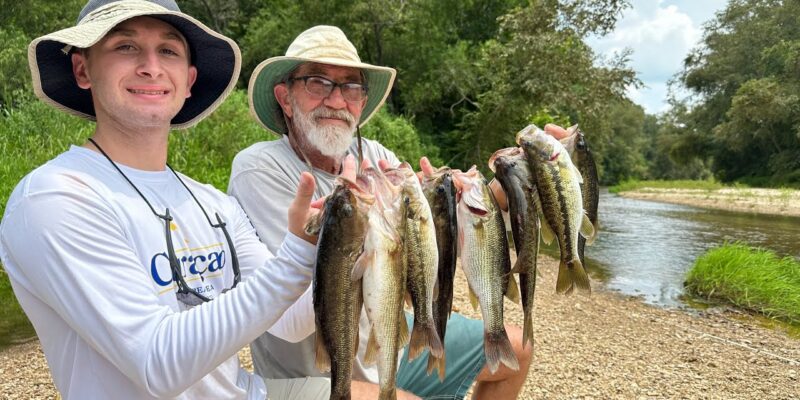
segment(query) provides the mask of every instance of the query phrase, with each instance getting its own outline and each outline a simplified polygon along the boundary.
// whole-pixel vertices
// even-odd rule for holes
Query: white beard
[[[293,117],[291,121],[294,133],[303,136],[305,140],[311,147],[320,152],[323,156],[330,157],[340,157],[344,155],[351,145],[356,128],[355,117],[345,110],[332,110],[322,105],[306,114],[302,112],[293,98],[291,100]],[[347,122],[349,126],[345,127],[334,125],[321,126],[316,122],[320,118],[327,118],[329,117],[338,118]]]

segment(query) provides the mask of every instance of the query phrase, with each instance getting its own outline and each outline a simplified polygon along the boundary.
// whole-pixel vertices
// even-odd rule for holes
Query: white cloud
[[[682,69],[683,61],[690,50],[698,44],[702,37],[702,24],[713,18],[714,12],[724,7],[727,0],[632,0],[633,7],[625,11],[613,32],[603,38],[590,38],[589,43],[597,54],[608,57],[629,47],[633,52],[630,58],[630,64],[646,87],[639,89],[629,88],[628,93],[633,101],[643,106],[648,113],[658,113],[666,110],[667,81],[676,73]]]

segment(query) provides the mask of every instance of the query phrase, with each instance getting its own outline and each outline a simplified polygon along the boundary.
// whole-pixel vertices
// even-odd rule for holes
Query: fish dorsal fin
[[[317,329],[315,342],[316,346],[315,365],[317,369],[321,372],[330,372],[331,368],[331,362],[329,354],[325,345],[321,334],[319,329]]]
[[[370,331],[369,337],[364,357],[364,362],[365,366],[371,366],[376,364],[379,350],[379,345],[378,345],[375,331],[374,326],[371,326]]]
[[[590,245],[593,244],[596,237],[596,230],[588,217],[584,212],[580,229],[580,234],[586,239],[586,243]]]

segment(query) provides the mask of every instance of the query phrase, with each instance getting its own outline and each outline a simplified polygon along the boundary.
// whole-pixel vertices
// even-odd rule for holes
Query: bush
[[[369,120],[361,132],[364,137],[376,140],[388,149],[394,152],[400,160],[409,162],[415,170],[419,170],[419,159],[426,155],[435,167],[441,166],[443,162],[439,157],[439,148],[423,141],[411,122],[402,116],[391,115],[384,107]]]

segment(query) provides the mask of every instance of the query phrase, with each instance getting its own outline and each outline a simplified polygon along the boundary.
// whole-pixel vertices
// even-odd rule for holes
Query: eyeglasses
[[[347,102],[356,102],[361,101],[367,97],[368,85],[352,82],[338,83],[319,76],[300,76],[300,77],[287,78],[286,82],[303,81],[306,92],[313,96],[320,98],[325,98],[329,96],[336,87],[340,87],[342,96]]]
[[[173,244],[171,233],[171,224],[173,220],[167,207],[163,215],[156,212],[153,207],[147,199],[106,153],[92,138],[87,138],[112,165],[133,188],[149,207],[154,215],[165,222],[165,233],[168,256],[172,277],[178,289],[176,295],[177,300],[189,307],[213,300],[190,288],[183,277],[180,265]],[[232,240],[219,214],[215,213],[217,224],[213,223],[203,207],[193,193],[171,166],[167,166],[176,178],[188,192],[201,210],[212,228],[218,228],[222,230],[230,253],[232,269],[234,276],[234,280],[231,288],[222,290],[221,294],[235,287],[241,281],[241,277],[238,259]]]

